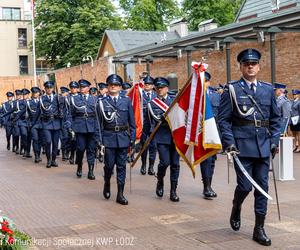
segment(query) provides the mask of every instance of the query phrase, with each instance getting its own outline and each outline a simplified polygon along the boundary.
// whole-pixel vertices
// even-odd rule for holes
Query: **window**
[[[21,18],[21,12],[20,8],[2,8],[2,18],[5,20],[20,20]]]
[[[18,44],[19,48],[23,48],[25,47],[26,49],[27,45],[27,29],[25,28],[19,28],[18,31]]]
[[[28,56],[19,56],[19,71],[20,75],[28,74]]]

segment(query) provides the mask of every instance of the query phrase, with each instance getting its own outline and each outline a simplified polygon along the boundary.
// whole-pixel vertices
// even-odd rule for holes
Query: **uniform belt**
[[[86,118],[91,117],[95,117],[95,113],[79,113],[74,116],[76,117],[85,117]]]
[[[43,121],[47,121],[55,119],[59,119],[60,117],[57,115],[52,115],[50,116],[42,116],[41,119]]]
[[[269,126],[269,121],[263,120],[253,120],[237,119],[233,119],[232,125],[235,126],[251,126],[260,127],[264,127],[268,128]]]
[[[121,131],[125,131],[128,130],[128,126],[106,126],[105,125],[104,130],[117,132]]]

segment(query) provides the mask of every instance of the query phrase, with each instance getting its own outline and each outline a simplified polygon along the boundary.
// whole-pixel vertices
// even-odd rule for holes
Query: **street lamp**
[[[91,65],[93,68],[94,65],[92,56],[91,56],[87,55],[89,56],[83,57],[82,61],[85,62],[91,61]]]

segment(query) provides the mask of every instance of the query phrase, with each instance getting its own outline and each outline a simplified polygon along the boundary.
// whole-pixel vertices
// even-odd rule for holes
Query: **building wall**
[[[100,58],[99,60],[95,61],[94,62],[94,67],[91,66],[91,63],[84,64],[77,66],[74,67],[61,69],[54,72],[56,81],[57,82],[59,86],[65,86],[69,84],[69,82],[74,80],[77,81],[82,78],[87,80],[91,82],[91,83],[105,81],[108,74],[108,58]]]
[[[281,82],[287,84],[289,92],[291,94],[291,89],[300,88],[300,75],[299,71],[300,65],[300,33],[276,34],[276,72],[277,82]],[[242,50],[250,47],[258,49],[262,54],[262,58],[260,63],[261,69],[258,79],[269,82],[271,81],[270,63],[269,40],[262,44],[252,43],[239,43],[231,45],[231,64],[232,80],[236,80],[240,78],[239,65],[236,60],[238,53]],[[182,54],[182,58],[176,59],[169,58],[165,59],[157,59],[150,65],[150,69],[152,77],[162,76],[166,77],[169,73],[175,73],[178,78],[179,89],[181,88],[188,79],[187,70],[186,54]],[[226,82],[226,63],[225,50],[221,51],[213,51],[206,55],[204,51],[196,51],[191,54],[194,61],[200,61],[204,55],[208,59],[204,62],[209,65],[208,71],[211,73],[213,86]],[[82,65],[82,77],[94,83],[95,76],[97,82],[105,81],[108,74],[108,58],[102,58],[94,62],[94,70],[90,63]],[[80,66],[70,68],[66,68],[55,71],[56,80],[59,86],[66,85],[72,80],[76,80],[81,79]],[[3,96],[7,90],[11,90],[12,86],[11,81],[5,81],[0,78],[1,92],[0,100],[3,100]],[[139,74],[146,70],[146,63],[135,64],[135,81],[138,81]],[[117,72],[120,76],[124,77],[124,71],[122,66],[118,65]],[[40,80],[41,84],[45,77]],[[20,83],[22,86],[22,79]]]
[[[33,65],[32,54],[29,48],[32,36],[31,23],[28,21],[6,21],[0,20],[0,56],[1,54],[0,63],[0,76],[19,76],[19,56],[21,55],[28,56],[28,73],[32,75],[33,73]],[[18,41],[18,28],[27,28],[27,48],[19,48]]]
[[[0,56],[0,76],[19,76],[19,55],[28,56],[28,71],[29,75],[33,75],[33,65],[32,54],[30,50],[29,51],[29,46],[32,40],[32,32],[31,23],[29,20],[25,20],[26,13],[24,11],[24,0],[1,0],[0,3]],[[21,20],[3,20],[2,13],[2,7],[21,8]],[[27,28],[27,48],[19,48],[18,39],[18,28]]]

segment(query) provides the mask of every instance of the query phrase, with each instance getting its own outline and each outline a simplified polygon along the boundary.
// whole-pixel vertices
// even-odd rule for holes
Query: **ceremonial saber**
[[[271,169],[273,174],[274,186],[276,199],[277,209],[279,221],[281,221],[281,216],[279,202],[278,196],[277,187],[275,176],[275,172],[274,167],[273,157],[271,155],[270,158],[272,169]]]
[[[249,174],[244,167],[235,153],[231,155],[233,156],[233,158],[237,164],[239,168],[245,176],[257,190],[267,198],[270,200],[273,200],[273,198],[261,188]]]

